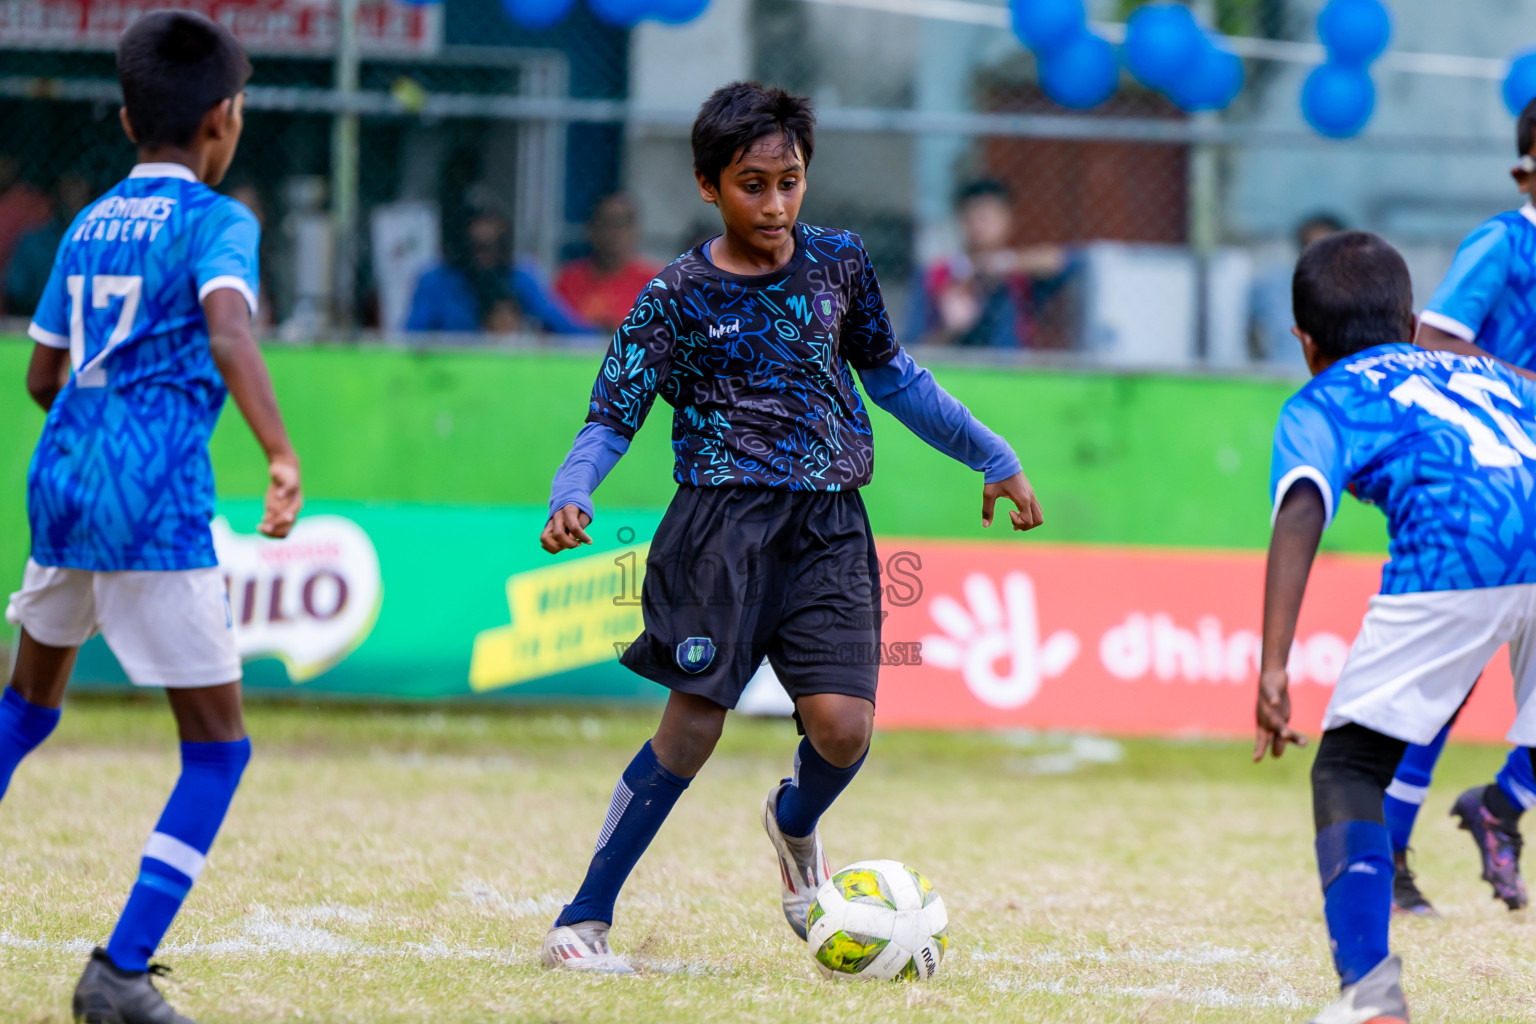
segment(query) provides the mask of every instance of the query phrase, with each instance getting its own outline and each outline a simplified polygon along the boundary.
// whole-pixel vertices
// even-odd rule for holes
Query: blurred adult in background
[[[242,182],[227,189],[229,196],[244,204],[255,217],[262,231],[258,257],[260,261],[260,282],[257,311],[252,321],[252,327],[260,331],[268,330],[274,325],[275,310],[268,282],[273,270],[273,264],[268,227],[267,207],[260,191],[252,182]]]
[[[1062,277],[1068,264],[1064,248],[1055,245],[1013,246],[1014,213],[1011,197],[1005,184],[988,178],[965,185],[956,198],[956,214],[963,252],[942,258],[924,270],[920,287],[916,289],[911,337],[932,344],[1003,348],[1037,347],[1040,343],[1038,308]]]
[[[535,264],[513,258],[510,222],[499,212],[483,210],[470,214],[465,230],[449,243],[446,261],[424,271],[416,287],[406,329],[413,332],[484,332],[502,334],[526,331],[562,334],[593,333],[594,327],[577,317],[559,296],[548,288]]]
[[[1330,213],[1320,212],[1306,217],[1295,226],[1293,239],[1296,251],[1256,271],[1250,295],[1251,320],[1249,336],[1250,356],[1257,361],[1295,370],[1298,374],[1308,370],[1299,344],[1290,331],[1294,323],[1292,308],[1292,280],[1296,260],[1302,250],[1319,239],[1347,228],[1342,219]]]
[[[23,236],[47,223],[51,216],[51,203],[46,195],[23,180],[18,160],[11,154],[0,152],[0,283],[4,280],[16,246]]]
[[[55,181],[52,198],[52,216],[46,223],[22,235],[16,242],[4,280],[4,311],[8,316],[30,317],[36,309],[52,268],[57,250],[66,230],[80,212],[94,197],[96,193],[89,179],[79,171],[66,171]]]
[[[613,332],[628,314],[636,299],[661,269],[661,264],[638,255],[638,214],[632,199],[623,193],[613,193],[598,201],[587,224],[591,249],[588,256],[567,261],[561,268],[555,284],[557,292],[579,316],[607,333]]]

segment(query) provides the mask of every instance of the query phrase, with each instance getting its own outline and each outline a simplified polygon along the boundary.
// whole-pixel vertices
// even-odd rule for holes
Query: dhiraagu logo
[[[472,690],[480,693],[612,660],[616,645],[633,641],[643,629],[639,595],[648,543],[631,548],[589,555],[545,568],[513,574],[505,585],[512,623],[481,632],[475,639],[468,681]]]

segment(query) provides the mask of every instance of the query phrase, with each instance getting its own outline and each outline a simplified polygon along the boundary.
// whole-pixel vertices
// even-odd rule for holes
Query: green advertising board
[[[214,535],[229,587],[231,616],[246,665],[245,687],[254,694],[372,699],[380,697],[437,700],[450,698],[656,700],[662,690],[618,665],[613,644],[631,641],[641,631],[638,593],[647,543],[660,517],[658,511],[608,510],[590,548],[551,557],[536,542],[546,516],[538,507],[485,507],[314,501],[289,541],[276,543],[254,535],[262,504],[247,500],[221,502]],[[75,680],[83,688],[119,687],[128,681],[99,636],[83,648]]]

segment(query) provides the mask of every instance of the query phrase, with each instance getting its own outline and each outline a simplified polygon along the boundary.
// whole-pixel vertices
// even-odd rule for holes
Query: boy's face
[[[220,104],[204,122],[205,137],[208,141],[207,158],[202,179],[207,185],[216,186],[222,181],[234,157],[243,128],[243,108],[246,94],[242,91],[226,104]]]
[[[972,199],[961,207],[958,218],[965,247],[968,252],[993,252],[1007,247],[1012,233],[1012,211],[1010,205],[1003,197],[994,195],[982,195]]]
[[[793,229],[805,192],[805,169],[799,148],[788,146],[781,135],[772,135],[759,138],[737,155],[731,164],[722,170],[717,186],[696,172],[701,197],[718,208],[728,234],[738,243],[765,254],[777,253],[787,244],[793,244]]]

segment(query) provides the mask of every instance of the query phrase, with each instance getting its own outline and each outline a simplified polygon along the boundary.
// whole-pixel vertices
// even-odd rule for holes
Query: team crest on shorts
[[[836,301],[834,295],[824,293],[816,295],[812,301],[812,308],[819,321],[825,326],[832,327],[836,312]]]
[[[675,660],[682,670],[691,674],[699,673],[706,669],[712,661],[715,653],[715,647],[711,638],[705,637],[690,637],[678,644],[675,651]]]

